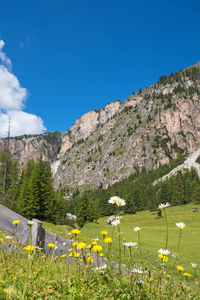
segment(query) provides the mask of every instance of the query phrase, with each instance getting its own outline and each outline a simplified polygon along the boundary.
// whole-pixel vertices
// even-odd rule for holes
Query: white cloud
[[[0,40],[0,95],[0,137],[6,137],[8,131],[9,117],[11,120],[11,126],[10,135],[14,136],[26,134],[32,134],[43,133],[46,129],[41,118],[35,115],[23,112],[24,104],[27,97],[28,93],[26,89],[21,87],[19,82],[16,76],[10,71],[11,65],[11,61],[2,50],[4,46],[4,41]]]
[[[20,110],[23,108],[23,104],[27,96],[27,91],[26,89],[21,87],[19,82],[16,76],[9,72],[7,68],[2,65],[0,65],[0,110],[4,110],[6,111],[11,109],[16,110]]]
[[[2,137],[6,137],[8,133],[8,131],[9,117],[11,121],[10,126],[10,128],[11,136],[15,136],[27,134],[31,134],[40,133],[44,132],[46,128],[44,127],[43,122],[41,118],[35,115],[31,114],[21,111],[9,111],[6,113],[0,113],[0,136]]]

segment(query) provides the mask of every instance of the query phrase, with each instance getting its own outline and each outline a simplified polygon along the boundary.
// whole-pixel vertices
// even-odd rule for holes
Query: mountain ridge
[[[53,132],[32,136],[26,136],[10,138],[10,150],[22,165],[30,158],[36,159],[42,154],[44,158],[51,161],[56,185],[68,186],[69,190],[77,187],[90,185],[94,188],[103,187],[105,188],[143,168],[150,169],[155,169],[161,164],[167,164],[171,158],[176,158],[179,153],[192,152],[198,144],[200,139],[200,120],[199,116],[200,110],[200,61],[195,65],[168,76],[161,76],[157,83],[128,97],[123,103],[118,100],[109,103],[103,108],[91,111],[81,116],[69,130],[61,133]],[[5,139],[0,139],[0,148],[3,147]]]

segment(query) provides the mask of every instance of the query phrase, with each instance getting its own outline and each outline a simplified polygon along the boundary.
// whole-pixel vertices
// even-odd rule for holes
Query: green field
[[[181,242],[178,262],[190,271],[191,269],[190,262],[199,263],[200,245],[200,205],[189,204],[184,206],[169,207],[166,209],[169,229],[169,237],[168,248],[171,252],[169,258],[168,265],[172,264],[174,260],[171,255],[172,253],[177,251],[178,240],[179,236],[179,230],[176,225],[177,222],[183,222],[187,225],[182,231]],[[121,241],[124,237],[127,242],[138,242],[137,232],[134,231],[134,227],[138,226],[142,228],[140,232],[143,257],[152,262],[157,259],[158,251],[161,248],[165,249],[166,233],[165,217],[159,218],[157,216],[157,212],[143,211],[134,215],[126,214],[122,216],[120,227],[121,233]],[[89,223],[84,226],[81,231],[81,237],[90,238],[98,238],[101,242],[102,238],[100,231],[103,229],[107,230],[110,234],[107,236],[112,236],[112,227],[107,225],[107,218],[105,217],[98,220],[98,223]],[[45,222],[44,227],[67,237],[66,233],[69,227],[63,226],[56,226]],[[118,240],[117,227],[115,230],[112,248],[113,258],[117,260],[118,250]],[[199,212],[192,212],[192,208],[198,208]],[[135,252],[135,259],[139,259],[139,254]],[[127,258],[126,254],[122,261],[127,262]]]

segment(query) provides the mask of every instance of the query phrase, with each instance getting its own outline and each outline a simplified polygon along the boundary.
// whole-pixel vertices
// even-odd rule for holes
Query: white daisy
[[[176,223],[176,225],[179,229],[183,229],[185,226],[186,225],[182,222],[178,222],[180,223]]]
[[[166,256],[170,254],[170,251],[167,249],[162,249],[162,248],[157,252]]]
[[[157,207],[160,209],[166,208],[170,206],[171,206],[171,204],[167,202],[168,203],[162,203]]]

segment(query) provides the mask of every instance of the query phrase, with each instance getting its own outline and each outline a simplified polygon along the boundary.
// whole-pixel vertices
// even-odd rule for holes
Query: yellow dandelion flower
[[[82,242],[80,242],[79,244],[78,242],[77,249],[85,249],[86,247],[86,243]]]
[[[89,263],[93,263],[94,261],[92,257],[93,256],[89,256],[87,260],[88,260]]]
[[[183,273],[183,276],[190,277],[192,277],[192,274],[187,273]]]
[[[176,266],[177,270],[182,271],[184,271],[184,268],[181,266],[177,266],[177,268]]]
[[[97,242],[92,242],[93,247],[94,246],[98,244]]]
[[[74,253],[74,257],[77,258],[80,256],[80,253]]]
[[[165,263],[168,261],[168,257],[164,255],[162,260],[164,264]]]
[[[161,254],[158,254],[158,257],[161,259],[163,259],[163,254],[159,253]]]
[[[71,232],[71,233],[76,235],[80,233],[80,230],[78,229],[73,229]]]
[[[59,257],[64,258],[68,255],[64,254]]]
[[[78,243],[76,240],[72,245],[75,247],[79,244]]]
[[[87,255],[88,257],[92,255],[90,254],[89,252]]]
[[[102,253],[100,253],[99,256],[103,257],[105,255]]]
[[[83,262],[85,260],[81,259],[80,258],[80,262]]]
[[[68,251],[72,252],[73,250],[73,248],[70,248]]]
[[[16,225],[20,223],[22,221],[18,220],[15,220],[11,223],[14,225]]]
[[[0,243],[3,243],[3,240],[5,239],[1,238],[0,239]]]
[[[102,234],[100,235],[106,236],[104,235],[108,235],[108,231],[104,230],[103,229],[100,233]]]
[[[99,252],[103,250],[101,246],[99,245],[94,245],[92,249],[93,252]]]
[[[104,242],[110,244],[112,243],[112,238],[108,237],[104,239]]]
[[[150,277],[149,280],[150,282],[154,281],[154,278]]]
[[[23,248],[23,249],[29,252],[31,252],[36,248],[34,246],[30,245],[27,246]]]
[[[168,274],[165,276],[168,278],[170,278],[170,275]]]
[[[67,256],[72,257],[73,255],[73,253],[71,251],[70,254]]]
[[[53,248],[55,247],[55,244],[53,243],[48,243],[48,247]]]
[[[87,249],[91,249],[92,245],[90,244],[86,246]]]

